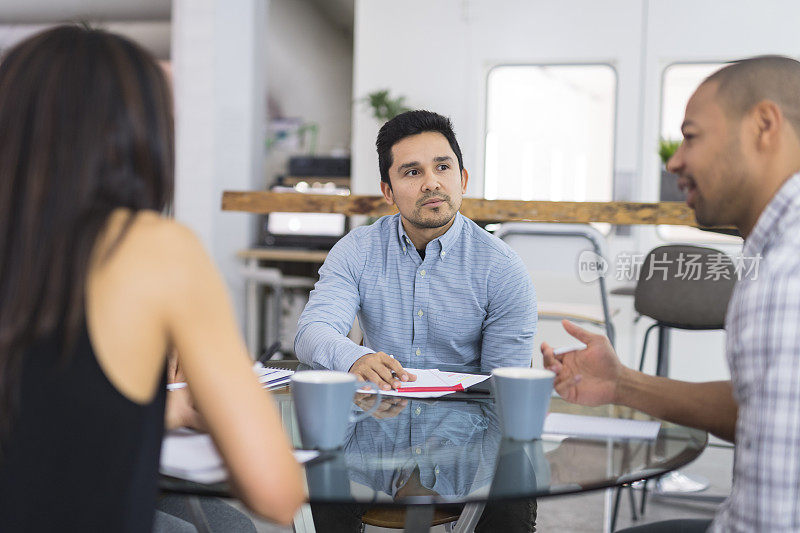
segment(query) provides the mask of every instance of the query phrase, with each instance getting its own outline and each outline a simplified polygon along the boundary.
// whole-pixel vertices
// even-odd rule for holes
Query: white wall
[[[176,164],[175,214],[177,219],[187,224],[198,234],[211,254],[229,286],[237,313],[243,314],[244,286],[235,253],[253,242],[254,217],[246,213],[221,212],[221,198],[223,190],[249,190],[259,187],[263,173],[265,95],[264,61],[267,0],[175,0],[173,5],[172,57],[175,100]]]
[[[635,167],[636,132],[625,126],[634,123],[638,113],[639,93],[633,79],[640,60],[638,50],[641,39],[641,2],[637,0],[611,0],[600,3],[590,0],[551,1],[487,0],[464,2],[457,0],[412,0],[400,3],[389,0],[356,0],[353,97],[384,88],[406,96],[410,107],[427,108],[451,117],[471,176],[467,195],[477,197],[483,195],[483,148],[486,78],[492,67],[503,64],[526,63],[542,64],[588,62],[609,63],[616,69],[620,82],[616,159],[618,169],[631,170]],[[358,192],[375,194],[378,189],[377,156],[374,152],[374,140],[379,126],[366,109],[357,109],[353,119],[354,188]]]

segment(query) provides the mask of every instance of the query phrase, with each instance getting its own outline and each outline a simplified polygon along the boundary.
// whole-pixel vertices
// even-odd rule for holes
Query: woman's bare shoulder
[[[128,212],[116,211],[110,218],[106,228],[100,238],[94,258],[94,265],[97,271],[104,271],[122,276],[132,282],[138,279],[159,286],[161,290],[172,288],[177,290],[181,287],[173,284],[184,282],[193,276],[193,267],[210,261],[199,238],[187,226],[152,211],[142,211],[132,215]]]

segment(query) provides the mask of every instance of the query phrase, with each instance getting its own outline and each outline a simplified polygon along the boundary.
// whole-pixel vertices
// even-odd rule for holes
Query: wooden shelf
[[[698,226],[692,210],[682,202],[636,203],[632,202],[567,202],[492,200],[465,198],[460,212],[472,220],[497,222],[520,221],[579,223],[595,222],[622,225],[677,225]],[[392,206],[387,205],[382,196],[356,196],[320,195],[293,193],[281,193],[262,191],[224,191],[222,199],[222,210],[266,214],[272,212],[299,212],[332,213],[378,217],[396,212]]]
[[[286,248],[266,247],[264,248],[252,248],[240,251],[237,255],[242,259],[251,259],[271,261],[299,262],[300,263],[323,263],[328,255],[328,251],[322,250],[310,250]]]

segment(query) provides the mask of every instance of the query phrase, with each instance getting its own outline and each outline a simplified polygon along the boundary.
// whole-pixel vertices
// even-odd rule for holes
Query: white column
[[[231,292],[237,314],[242,318],[244,303],[244,281],[239,273],[240,263],[234,255],[254,242],[255,214],[221,212],[222,190],[250,190],[264,188],[263,172],[265,129],[266,76],[264,71],[265,40],[268,0],[174,0],[172,11],[172,56],[175,102],[176,148],[176,176],[175,209],[176,218],[189,226],[199,235],[221,271]]]

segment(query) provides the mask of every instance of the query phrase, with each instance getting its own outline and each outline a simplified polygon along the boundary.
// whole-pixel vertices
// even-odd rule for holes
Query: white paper
[[[461,384],[465,389],[471,386],[475,385],[484,381],[491,377],[490,375],[472,374],[453,372],[443,372],[437,370],[442,378],[446,380],[451,385]]]
[[[545,420],[543,432],[548,434],[578,436],[585,437],[646,439],[651,440],[656,439],[661,425],[659,421],[651,421],[588,416],[559,413],[549,413]]]
[[[167,432],[162,442],[160,465],[159,471],[163,474],[200,483],[213,483],[227,480],[227,471],[221,457],[218,453],[209,434],[198,433],[188,429],[182,428]],[[312,450],[294,450],[295,460],[302,464],[319,456],[319,452]]]

